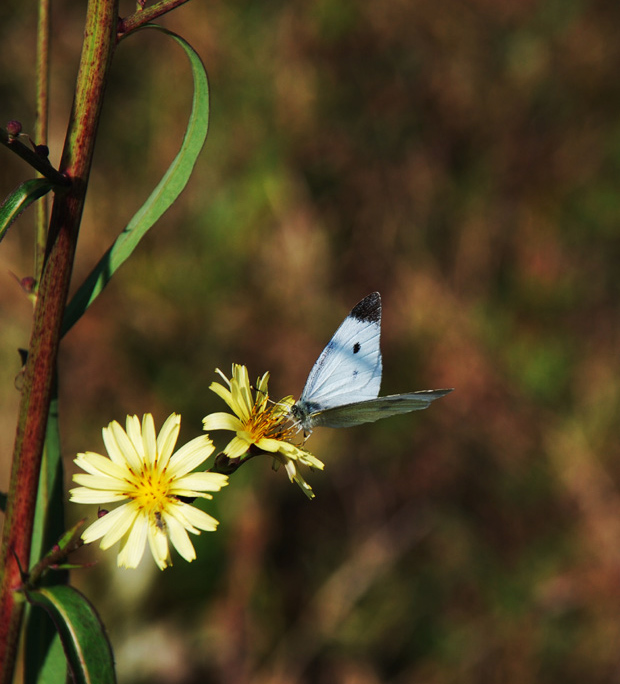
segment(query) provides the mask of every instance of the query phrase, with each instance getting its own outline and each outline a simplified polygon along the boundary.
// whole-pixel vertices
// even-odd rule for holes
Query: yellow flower
[[[180,429],[180,416],[172,413],[157,436],[152,414],[145,414],[141,424],[137,416],[127,416],[125,430],[115,420],[102,430],[108,457],[93,452],[79,453],[74,462],[87,473],[74,474],[73,480],[81,486],[70,490],[71,501],[87,504],[103,504],[121,501],[125,502],[101,517],[83,532],[82,538],[86,544],[101,538],[101,548],[106,549],[122,539],[117,561],[120,567],[136,568],[143,555],[147,539],[155,561],[161,570],[171,563],[168,545],[168,538],[183,558],[191,562],[196,556],[193,545],[187,533],[200,534],[200,530],[211,531],[216,529],[219,522],[206,513],[182,501],[180,497],[212,499],[208,492],[218,491],[229,483],[226,475],[204,472],[191,472],[212,454],[214,447],[208,436],[204,435],[192,440],[173,453]]]
[[[310,499],[315,495],[299,472],[298,463],[322,470],[325,464],[300,446],[291,443],[298,433],[298,429],[290,420],[290,410],[294,402],[292,397],[287,397],[275,403],[269,400],[268,389],[269,372],[258,378],[253,396],[247,369],[244,365],[233,364],[230,381],[219,369],[215,370],[223,379],[227,386],[215,382],[209,387],[230,407],[234,415],[227,413],[216,413],[206,416],[203,420],[204,431],[227,430],[237,433],[224,449],[224,454],[231,460],[252,456],[259,452],[266,452],[284,466],[290,480],[296,482]]]

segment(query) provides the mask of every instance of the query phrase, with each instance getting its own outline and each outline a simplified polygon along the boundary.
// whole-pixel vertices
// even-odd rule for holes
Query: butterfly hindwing
[[[443,389],[441,390],[427,390],[379,397],[365,401],[357,402],[317,411],[308,417],[312,427],[350,427],[392,416],[409,412],[426,409],[433,401],[450,393],[453,389]]]

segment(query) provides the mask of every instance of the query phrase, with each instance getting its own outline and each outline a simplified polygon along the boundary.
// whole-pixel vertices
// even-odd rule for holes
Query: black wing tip
[[[360,301],[351,311],[349,315],[361,322],[380,322],[381,318],[381,297],[379,292],[373,292]]]

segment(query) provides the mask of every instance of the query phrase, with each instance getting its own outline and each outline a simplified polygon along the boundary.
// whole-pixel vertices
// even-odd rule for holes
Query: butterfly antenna
[[[250,389],[258,393],[263,394],[266,400],[270,403],[276,405],[280,402],[276,402],[270,399],[269,394],[263,390],[260,389],[253,385],[250,385]]]

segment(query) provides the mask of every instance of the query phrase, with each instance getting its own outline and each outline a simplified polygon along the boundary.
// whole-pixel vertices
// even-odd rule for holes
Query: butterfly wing
[[[354,426],[399,414],[425,409],[435,400],[444,396],[454,390],[451,389],[441,389],[439,390],[427,390],[379,397],[364,401],[351,403],[317,411],[308,416],[307,420],[309,428],[320,427],[332,427],[337,428]]]
[[[381,299],[379,293],[375,292],[369,295],[356,305],[342,323],[312,368],[297,406],[307,413],[316,408],[325,409],[377,397],[380,389],[382,370],[380,346],[381,318]]]

